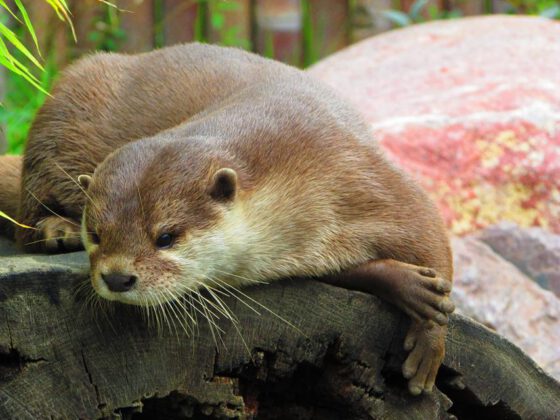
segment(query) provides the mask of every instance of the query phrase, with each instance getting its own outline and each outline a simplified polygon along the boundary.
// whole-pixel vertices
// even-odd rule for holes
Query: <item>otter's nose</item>
[[[137,281],[137,277],[133,275],[124,274],[120,273],[112,273],[108,274],[102,274],[101,276],[108,287],[111,291],[116,292],[123,292],[128,291],[135,285]]]

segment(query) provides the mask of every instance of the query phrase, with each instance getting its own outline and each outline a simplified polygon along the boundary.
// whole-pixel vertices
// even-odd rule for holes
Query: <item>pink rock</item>
[[[553,292],[556,296],[560,298],[560,236],[539,228],[521,228],[509,222],[503,222],[497,225],[491,226],[479,232],[476,237],[488,245],[498,254],[512,263],[542,287]]]
[[[416,176],[438,203],[448,224],[455,233],[465,233],[504,220],[511,220],[522,226],[544,226],[560,234],[560,25],[553,21],[530,17],[491,16],[430,23],[393,31],[368,39],[329,57],[311,68],[310,73],[334,87],[362,111],[380,143],[399,165]]]
[[[454,238],[452,244],[454,253],[455,273],[454,289],[452,295],[459,312],[472,318],[489,327],[519,346],[546,371],[556,378],[560,380],[560,300],[552,293],[542,289],[514,266],[493,252],[490,247],[474,238]]]

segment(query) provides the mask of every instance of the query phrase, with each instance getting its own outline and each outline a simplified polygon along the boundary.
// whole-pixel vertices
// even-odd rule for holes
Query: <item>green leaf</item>
[[[19,61],[11,54],[2,38],[0,36],[0,65],[2,65],[14,73],[24,78],[25,80],[44,93],[47,93],[40,85],[38,80],[34,75],[30,73],[29,69]]]
[[[240,6],[237,2],[233,2],[221,1],[215,4],[216,9],[222,12],[233,11],[235,11],[240,10]]]
[[[13,31],[12,31],[7,27],[3,24],[0,24],[0,34],[4,37],[18,49],[22,53],[34,64],[43,71],[43,66],[37,60],[33,55],[19,40]]]
[[[38,53],[41,55],[38,40],[33,26],[30,20],[27,12],[25,8],[21,2],[21,0],[14,0],[14,1],[24,20],[26,26],[33,40],[36,47]]]
[[[413,21],[418,19],[419,18],[421,13],[424,8],[428,3],[429,0],[415,0],[413,4],[411,5],[409,15],[410,17]]]
[[[34,229],[34,230],[36,229],[32,227],[18,222],[12,218],[2,211],[0,211],[0,217],[6,219],[14,224],[15,224],[20,227],[27,229]]]
[[[221,29],[224,27],[225,19],[224,15],[222,14],[212,14],[211,19],[211,23],[213,28],[216,29]]]
[[[65,0],[46,0],[48,4],[50,4],[53,9],[59,18],[61,20],[68,23],[70,27],[74,40],[77,41],[77,38],[74,26],[71,19],[70,14],[70,10]]]
[[[560,5],[558,4],[557,4],[545,9],[540,12],[539,15],[546,18],[553,19],[560,18]]]
[[[410,17],[406,14],[400,11],[394,10],[385,10],[387,11],[383,11],[383,16],[389,20],[392,23],[398,26],[402,27],[411,25],[413,23]]]
[[[0,6],[1,6],[11,14],[11,16],[19,22],[21,23],[21,21],[13,12],[9,7],[4,0],[0,0]]]

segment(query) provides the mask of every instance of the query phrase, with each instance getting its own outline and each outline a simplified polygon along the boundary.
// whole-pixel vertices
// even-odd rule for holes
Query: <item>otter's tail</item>
[[[22,156],[7,156],[0,156],[0,211],[16,220],[20,198],[20,191],[22,164]],[[9,237],[13,239],[14,235],[14,224],[0,216],[0,235]]]

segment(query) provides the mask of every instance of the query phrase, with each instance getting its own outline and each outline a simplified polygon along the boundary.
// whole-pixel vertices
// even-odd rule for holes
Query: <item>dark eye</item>
[[[173,235],[168,233],[164,233],[157,238],[156,242],[156,246],[161,249],[164,249],[169,248],[172,246],[174,239]]]
[[[98,245],[100,243],[100,239],[97,233],[92,232],[90,235],[90,240],[93,244]]]

